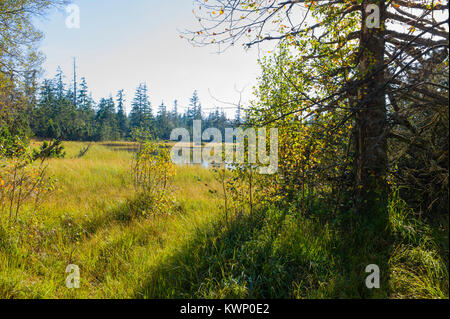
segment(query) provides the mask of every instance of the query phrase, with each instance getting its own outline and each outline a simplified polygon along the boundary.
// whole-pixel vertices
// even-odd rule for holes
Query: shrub
[[[5,154],[0,154],[0,219],[6,211],[10,220],[17,220],[19,212],[25,203],[31,202],[34,206],[35,211],[39,205],[45,194],[53,190],[55,186],[54,179],[47,176],[47,167],[44,163],[46,158],[42,158],[39,165],[36,165],[34,156],[29,153],[24,142],[16,141],[17,146],[16,151],[5,156]]]
[[[157,213],[167,213],[171,203],[170,188],[170,177],[175,174],[175,168],[171,161],[169,149],[155,142],[150,141],[140,142],[140,147],[133,162],[132,172],[134,185],[135,190],[137,194],[136,199],[133,203],[134,209],[145,215]],[[151,212],[147,211],[151,208]]]
[[[64,146],[60,145],[60,142],[56,141],[55,140],[52,144],[46,141],[44,141],[42,145],[41,145],[39,149],[33,149],[33,158],[37,158],[43,153],[47,151],[45,150],[49,150],[47,155],[46,153],[46,158],[64,158],[66,154],[64,150]],[[49,147],[54,143],[56,143],[56,145],[52,148]]]

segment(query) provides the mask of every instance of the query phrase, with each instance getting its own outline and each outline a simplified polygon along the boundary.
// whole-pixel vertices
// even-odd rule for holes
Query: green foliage
[[[433,224],[414,215],[397,193],[392,194],[389,207],[389,228],[380,233],[379,227],[364,219],[357,219],[351,210],[334,214],[327,202],[315,194],[309,195],[310,206],[306,214],[303,210],[303,196],[299,193],[287,206],[285,199],[258,201],[251,214],[248,201],[248,172],[243,175],[235,186],[242,195],[238,198],[230,195],[230,214],[227,222],[223,217],[223,210],[219,208],[224,199],[207,189],[221,189],[211,170],[192,167],[180,167],[171,179],[170,193],[177,200],[160,211],[147,197],[136,193],[129,171],[130,160],[135,160],[130,153],[111,151],[98,143],[93,143],[92,150],[81,159],[73,159],[83,144],[70,142],[65,144],[68,157],[50,160],[52,172],[56,172],[62,193],[53,194],[51,200],[42,202],[34,213],[30,201],[24,206],[15,226],[10,228],[4,218],[0,224],[0,296],[14,298],[141,298],[145,297],[214,298],[448,298],[448,218]],[[70,263],[81,265],[83,286],[75,291],[64,288],[65,268]],[[382,281],[381,289],[368,290],[365,286],[365,265],[376,263],[381,267]],[[151,146],[143,152],[148,158],[157,159],[160,147]],[[164,176],[155,161],[143,165],[151,168],[152,176]],[[227,180],[236,177],[229,170]],[[159,161],[165,164],[164,156]]]
[[[448,298],[448,273],[441,257],[444,252],[432,251],[429,246],[414,247],[409,238],[395,237],[393,254],[382,269],[384,278],[381,289],[369,291],[364,284],[367,275],[364,271],[365,266],[375,261],[379,263],[387,256],[373,240],[369,226],[344,230],[324,211],[318,210],[308,216],[302,215],[295,206],[288,210],[282,210],[274,206],[235,218],[228,224],[222,219],[197,231],[192,237],[171,255],[161,260],[159,266],[150,273],[148,281],[137,295],[149,298],[379,298],[383,297],[404,298]],[[396,237],[403,216],[407,211],[392,200],[390,220]],[[404,225],[417,234],[416,239],[434,245],[437,238],[421,232],[418,221],[411,217],[411,223]]]
[[[393,193],[389,208],[390,212],[390,224],[396,240],[389,262],[391,273],[391,279],[390,283],[394,298],[448,298],[449,292],[448,251],[448,215],[440,220],[431,223],[427,223],[415,217],[412,211],[400,197],[399,190]]]
[[[3,220],[6,216],[9,221],[13,220],[17,222],[19,214],[22,210],[25,204],[31,202],[33,203],[33,212],[36,212],[46,195],[55,189],[55,180],[47,174],[47,168],[44,164],[46,158],[42,158],[39,165],[34,165],[35,157],[28,149],[27,144],[19,140],[15,142],[17,150],[5,157],[0,154],[0,220]]]
[[[169,140],[171,131],[175,128],[184,127],[192,133],[193,120],[202,120],[204,127],[215,127],[224,132],[225,127],[234,123],[227,119],[224,112],[217,109],[206,116],[202,114],[200,99],[195,91],[190,105],[184,114],[178,113],[178,102],[174,100],[174,108],[172,112],[168,111],[164,102],[160,105],[156,117],[153,113],[147,86],[143,83],[138,86],[132,103],[132,110],[128,116],[125,111],[125,97],[122,89],[118,92],[116,102],[112,97],[100,99],[98,103],[94,102],[90,96],[85,77],[83,77],[75,100],[72,91],[65,88],[63,72],[59,69],[54,79],[44,81],[39,91],[37,102],[32,105],[30,118],[23,119],[25,127],[29,125],[35,136],[41,138],[49,138],[74,141],[109,141],[124,140],[130,138],[136,141],[136,131],[145,131],[150,133],[152,137],[164,140]],[[77,101],[75,106],[73,100]]]
[[[35,46],[42,38],[42,33],[35,28],[33,21],[35,16],[44,16],[50,8],[58,6],[66,2],[65,0],[31,0],[7,1],[1,0],[0,5],[0,119],[0,139],[6,139],[10,136],[19,136],[23,137],[29,135],[30,131],[29,127],[32,113],[32,108],[35,101],[35,94],[37,87],[37,80],[42,60],[42,55]]]
[[[141,141],[138,152],[136,153],[132,168],[132,173],[134,185],[137,196],[137,200],[135,200],[133,209],[136,210],[143,207],[147,209],[141,209],[142,215],[163,214],[167,213],[173,201],[170,187],[171,177],[176,173],[174,165],[171,161],[169,149],[157,143],[150,141]]]
[[[329,112],[323,112],[317,107],[311,107],[298,90],[305,85],[305,77],[309,77],[303,69],[303,63],[296,58],[296,51],[290,50],[285,46],[280,46],[280,52],[262,61],[262,73],[254,93],[258,97],[247,112],[246,117],[249,125],[259,125],[259,123],[267,123],[267,127],[278,127],[279,145],[279,165],[278,174],[266,177],[266,184],[271,184],[272,193],[267,197],[277,200],[283,197],[288,202],[300,194],[304,199],[301,207],[305,212],[310,210],[308,198],[310,193],[328,202],[331,209],[336,210],[352,204],[343,199],[345,194],[354,190],[353,180],[352,139],[353,121],[349,120],[349,114],[347,110],[333,110]],[[281,118],[279,114],[289,114]]]
[[[364,7],[353,1],[323,4],[312,1],[304,3],[314,19],[305,20],[306,28],[300,32],[283,25],[279,16],[270,14],[283,41],[275,55],[261,61],[262,73],[255,91],[256,99],[246,113],[244,122],[238,108],[236,124],[279,128],[279,169],[277,174],[266,176],[257,174],[252,164],[215,168],[216,178],[198,167],[194,175],[176,176],[168,148],[152,139],[168,139],[173,128],[182,126],[192,130],[192,120],[204,120],[206,125],[222,129],[232,123],[217,109],[205,118],[198,94],[194,92],[186,112],[179,115],[176,100],[171,113],[163,102],[154,117],[147,84],[140,84],[136,91],[130,115],[125,114],[123,90],[114,98],[102,98],[97,105],[90,97],[86,82],[83,78],[77,96],[67,88],[60,68],[55,78],[44,82],[36,99],[36,73],[40,58],[33,45],[42,35],[31,26],[32,15],[48,8],[53,1],[25,0],[16,3],[0,0],[1,31],[0,60],[0,297],[86,296],[172,298],[448,298],[448,106],[441,92],[448,91],[448,51],[433,51],[408,69],[400,83],[376,83],[373,64],[393,52],[377,36],[386,29],[366,32],[358,12]],[[39,164],[35,160],[51,146],[46,142],[31,153],[26,138],[28,124],[38,137],[74,140],[116,140],[131,137],[137,141],[139,150],[133,159],[122,154],[118,160],[123,170],[113,165],[93,163],[92,157],[106,158],[96,151],[83,158],[89,147],[81,150],[77,158],[63,159],[65,152],[60,144],[50,150]],[[63,282],[64,266],[76,260],[86,271],[86,283],[80,292],[62,291],[56,283]],[[66,178],[66,197],[53,197],[56,204],[43,202],[44,195],[54,191],[54,180],[47,176],[43,160],[53,156],[52,166],[63,171]],[[370,290],[365,286],[365,266],[376,263],[382,272],[381,288]],[[390,174],[388,181],[394,190],[387,206],[384,199],[385,171],[385,138],[397,138],[389,141]],[[442,74],[422,79],[436,81],[431,88],[413,84],[417,73],[426,76],[430,62]],[[256,1],[236,1],[238,9],[251,12],[257,7]],[[72,198],[72,206],[63,206],[82,213],[62,211],[58,204]],[[381,184],[373,184],[368,168],[382,167],[372,173]],[[279,3],[274,3],[255,11],[266,14]],[[175,201],[173,184],[175,177],[181,186]],[[222,7],[211,15],[228,17]],[[415,95],[405,84],[418,90],[426,97]],[[390,60],[386,67],[386,75],[393,72]],[[373,42],[363,48],[358,39]],[[84,204],[81,186],[90,201]],[[412,49],[414,59],[422,47]],[[241,28],[251,38],[255,32]],[[368,194],[378,196],[361,196],[363,187]]]
[[[141,83],[136,90],[135,96],[132,105],[132,109],[130,115],[130,126],[133,128],[144,129],[148,129],[154,126],[154,120],[152,112],[151,104],[149,100],[147,85],[145,83]]]
[[[53,148],[46,154],[46,158],[64,158],[66,154],[64,150],[64,146],[62,145],[57,145],[57,146]],[[39,148],[40,149],[33,149],[32,154],[33,158],[36,158],[48,148],[53,143],[55,143],[55,141],[52,142],[44,141]]]

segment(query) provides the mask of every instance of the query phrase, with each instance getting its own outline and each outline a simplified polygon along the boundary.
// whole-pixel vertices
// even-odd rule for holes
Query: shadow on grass
[[[321,282],[315,282],[313,278],[320,278],[325,281],[330,279],[330,256],[320,244],[329,245],[331,241],[328,230],[322,231],[310,223],[305,223],[301,230],[308,233],[304,236],[296,230],[298,224],[296,218],[274,210],[270,210],[235,219],[227,226],[220,222],[198,230],[191,240],[183,244],[173,253],[162,259],[154,269],[149,270],[146,281],[135,293],[135,298],[293,298],[300,291],[304,294],[313,289],[320,290]],[[326,235],[318,241],[312,236],[315,231]]]
[[[135,298],[383,298],[389,296],[388,273],[388,263],[390,251],[390,243],[386,232],[380,233],[379,228],[383,221],[376,225],[369,219],[342,221],[331,226],[330,221],[318,216],[303,216],[297,213],[286,213],[275,208],[271,208],[246,217],[236,218],[227,226],[222,222],[217,222],[202,229],[198,229],[191,239],[183,244],[171,253],[164,256],[155,267],[149,270],[141,287],[135,291]],[[364,271],[369,264],[379,265],[381,276],[380,289],[367,289],[366,278],[369,274]]]
[[[242,261],[249,267],[254,267],[262,261],[257,261],[252,265],[240,259],[244,244],[252,240],[254,236],[263,226],[263,217],[256,214],[233,220],[228,227],[222,222],[213,223],[204,228],[197,230],[190,240],[184,243],[171,255],[163,258],[156,268],[152,270],[141,288],[134,293],[136,298],[175,298],[206,297],[214,291],[217,286],[223,286],[224,293],[229,297],[240,297],[244,292],[240,290],[252,279],[243,273],[233,278],[227,274],[233,274],[244,265],[238,263]],[[269,253],[270,247],[264,247],[266,254],[257,254],[262,258]],[[208,297],[215,297],[213,294]]]
[[[392,253],[392,241],[390,233],[388,216],[387,213],[374,216],[353,214],[349,211],[341,220],[336,228],[336,242],[335,255],[339,257],[339,273],[335,294],[341,298],[388,298],[390,294],[389,276],[390,272],[389,265],[389,260]],[[370,265],[376,265],[379,270],[379,288],[368,287],[366,281],[367,278],[373,274],[373,270],[366,271],[366,267]],[[368,281],[374,283],[373,279]]]
[[[99,214],[93,216],[88,219],[84,219],[77,222],[71,217],[65,217],[61,222],[62,227],[66,230],[66,233],[70,235],[72,242],[78,239],[79,235],[89,238],[91,236],[101,229],[109,227],[114,224],[128,225],[129,224],[136,219],[149,218],[153,207],[153,203],[148,197],[136,195],[133,199],[128,199],[124,202]]]

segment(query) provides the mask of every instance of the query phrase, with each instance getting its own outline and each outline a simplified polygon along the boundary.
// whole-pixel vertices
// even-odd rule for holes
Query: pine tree
[[[64,76],[62,69],[58,65],[57,72],[57,73],[55,77],[56,85],[56,91],[58,100],[62,100],[64,98],[65,92],[65,85],[63,80]]]
[[[239,104],[236,111],[235,121],[235,125],[238,126],[240,125],[242,120],[241,117],[241,105]]]
[[[38,102],[35,109],[35,115],[31,124],[32,129],[35,135],[46,138],[46,137],[53,138],[59,135],[59,128],[56,127],[52,119],[56,115],[54,112],[54,105],[56,102],[56,91],[53,84],[53,81],[49,80],[44,80],[40,90]]]
[[[198,95],[197,91],[195,90],[192,97],[190,98],[190,102],[188,112],[188,116],[189,120],[201,120],[202,118],[202,108]]]
[[[145,83],[141,83],[138,87],[136,91],[134,99],[132,103],[132,109],[130,115],[130,129],[143,129],[147,130],[151,132],[152,130],[154,120],[152,112],[151,104],[149,100],[148,93],[147,85]]]
[[[92,98],[89,94],[86,79],[82,76],[81,80],[79,92],[77,98],[77,106],[79,122],[80,138],[82,140],[92,140],[93,136],[95,133],[94,129],[95,125],[95,112],[93,108],[94,103]]]
[[[102,98],[98,106],[99,110],[98,110],[96,119],[98,127],[97,128],[97,139],[102,140],[115,140],[119,139],[120,135],[120,131],[118,125],[116,117],[115,106],[114,101],[112,97],[108,98],[109,99]]]
[[[141,104],[144,122],[143,125],[144,129],[146,127],[150,129],[152,127],[154,119],[152,111],[152,109],[148,94],[148,89],[146,83],[142,83],[144,84],[141,84]]]
[[[128,136],[128,120],[125,112],[124,105],[124,97],[123,90],[120,90],[117,94],[117,110],[118,108],[117,115],[117,121],[120,132],[121,139],[122,138],[124,138]]]
[[[166,140],[169,139],[170,135],[170,127],[169,118],[166,106],[165,106],[164,102],[162,102],[158,109],[158,112],[156,120],[158,130],[157,131],[158,137]]]

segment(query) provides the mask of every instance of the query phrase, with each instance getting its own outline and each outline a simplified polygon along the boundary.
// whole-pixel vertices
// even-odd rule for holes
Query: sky
[[[236,90],[244,90],[242,95],[244,107],[252,97],[253,87],[260,72],[257,60],[260,54],[265,54],[256,47],[247,51],[241,46],[234,47],[221,54],[217,54],[217,47],[194,47],[184,39],[180,38],[179,30],[192,29],[197,26],[192,10],[192,0],[74,0],[80,11],[80,28],[68,28],[66,24],[67,14],[65,10],[54,10],[44,19],[38,21],[37,26],[45,35],[40,47],[46,58],[43,67],[45,71],[44,78],[52,77],[56,74],[57,66],[61,67],[66,76],[66,82],[70,82],[73,76],[73,58],[76,57],[78,78],[84,76],[95,100],[105,97],[115,96],[118,90],[124,89],[129,113],[136,86],[143,81],[147,83],[154,112],[163,100],[168,109],[172,109],[173,101],[177,98],[179,105],[179,111],[185,111],[194,90],[197,90],[205,113],[216,107],[223,108],[229,117],[233,117],[235,112],[230,105],[219,101],[236,103],[240,98]]]

